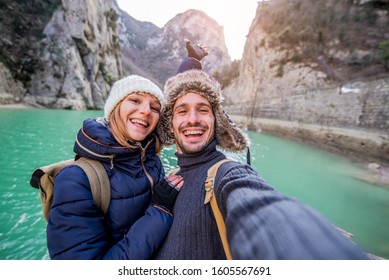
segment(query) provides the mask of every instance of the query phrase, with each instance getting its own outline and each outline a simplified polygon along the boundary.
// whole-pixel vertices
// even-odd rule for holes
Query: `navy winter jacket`
[[[152,184],[146,175],[146,171],[150,175],[155,185],[164,174],[163,168],[160,160],[155,153],[155,137],[149,137],[143,141],[138,149],[128,149],[119,145],[107,127],[106,122],[102,119],[87,119],[78,133],[74,150],[77,155],[100,160],[103,164],[110,179],[111,189],[111,200],[108,211],[105,216],[102,211],[93,201],[89,183],[85,173],[80,167],[73,165],[64,168],[55,178],[54,198],[47,227],[47,239],[49,254],[52,259],[149,259],[162,242],[169,230],[173,219],[171,215],[150,205]]]

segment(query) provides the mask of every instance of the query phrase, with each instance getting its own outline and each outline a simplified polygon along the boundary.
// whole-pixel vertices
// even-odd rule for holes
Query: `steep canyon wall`
[[[236,122],[247,128],[261,130],[267,133],[311,144],[364,161],[384,163],[389,166],[389,56],[385,59],[389,50],[382,47],[389,43],[389,1],[363,1],[331,0],[325,1],[303,0],[273,0],[259,3],[256,14],[249,31],[239,69],[239,76],[230,83],[223,91],[225,99],[224,107]]]
[[[225,105],[226,110],[236,122],[245,127],[319,146],[328,150],[368,161],[376,161],[389,164],[389,75],[385,76],[358,80],[336,86],[308,91],[296,91],[280,92],[276,95],[267,96],[258,92],[254,95],[253,100],[232,105]]]

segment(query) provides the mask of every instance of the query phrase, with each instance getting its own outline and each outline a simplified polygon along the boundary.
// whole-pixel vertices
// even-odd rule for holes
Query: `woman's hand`
[[[170,183],[172,187],[173,187],[179,191],[182,187],[184,183],[183,178],[182,176],[178,175],[168,175],[166,178]]]

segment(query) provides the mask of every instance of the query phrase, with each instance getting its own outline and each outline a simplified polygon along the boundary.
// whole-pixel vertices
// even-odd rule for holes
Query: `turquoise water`
[[[320,212],[335,224],[354,234],[354,240],[366,250],[382,257],[389,258],[389,189],[367,183],[357,179],[360,174],[365,172],[344,158],[286,140],[254,132],[248,132],[253,144],[251,150],[253,167],[275,188],[308,204]],[[0,109],[0,220],[0,260],[16,260],[20,259],[35,260],[48,258],[45,236],[46,223],[42,215],[38,191],[29,186],[30,173],[37,167],[57,161],[73,157],[73,146],[76,133],[85,118],[102,116],[102,111],[33,110],[22,110]],[[174,147],[162,152],[163,163],[168,171],[175,167]],[[228,155],[240,161],[245,161],[245,154],[232,155]]]

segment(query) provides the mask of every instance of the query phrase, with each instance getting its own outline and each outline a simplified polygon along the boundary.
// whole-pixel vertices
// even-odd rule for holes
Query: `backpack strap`
[[[226,227],[223,218],[214,195],[214,184],[216,175],[219,167],[224,163],[232,160],[225,159],[218,162],[211,167],[208,171],[207,180],[206,178],[205,185],[206,194],[204,204],[210,203],[217,225],[226,257],[229,260],[233,259],[230,252],[229,245],[227,240]]]
[[[40,186],[42,178],[45,174],[46,176],[42,179],[45,180],[50,180],[52,185],[55,176],[61,169],[68,165],[72,164],[74,161],[74,159],[70,159],[64,161],[58,162],[38,168],[34,171],[31,177],[30,181],[30,185],[36,189],[40,189],[39,184]],[[50,178],[45,178],[48,177]]]
[[[30,185],[35,188],[40,190],[39,191],[42,207],[42,214],[47,222],[53,198],[54,190],[54,178],[59,171],[66,166],[74,163],[74,159],[64,161],[58,162],[38,168],[33,173],[30,180]]]
[[[101,162],[99,161],[87,158],[81,157],[73,163],[82,168],[86,174],[90,183],[91,190],[93,198],[98,207],[102,209],[105,215],[107,211],[110,203],[110,182],[106,171]]]

